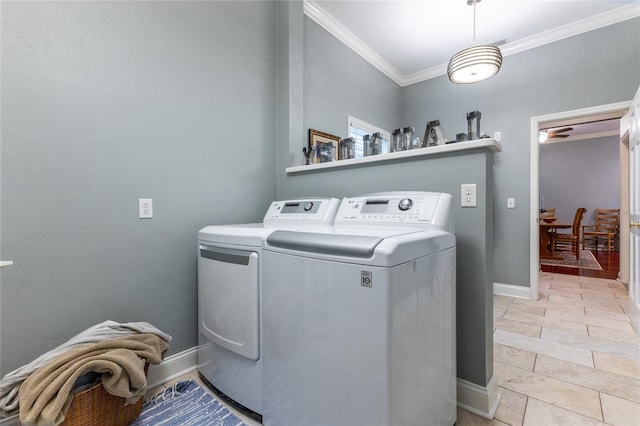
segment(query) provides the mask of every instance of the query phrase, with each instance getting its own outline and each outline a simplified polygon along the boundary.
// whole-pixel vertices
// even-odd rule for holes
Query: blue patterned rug
[[[144,403],[142,411],[140,415],[131,426],[155,426],[160,425],[199,426],[240,426],[246,425],[208,392],[194,381],[190,380],[180,382]]]

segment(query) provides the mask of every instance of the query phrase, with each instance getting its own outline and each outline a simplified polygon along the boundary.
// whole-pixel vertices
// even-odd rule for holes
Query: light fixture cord
[[[476,44],[476,7],[477,1],[475,0],[473,2],[473,44],[474,48]]]

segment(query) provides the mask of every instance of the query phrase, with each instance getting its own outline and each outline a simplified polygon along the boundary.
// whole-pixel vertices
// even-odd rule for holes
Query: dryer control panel
[[[308,199],[300,199],[277,201],[272,202],[264,217],[263,222],[266,225],[277,223],[281,224],[290,222],[294,223],[298,222],[306,224],[328,225],[332,225],[337,211],[340,204],[340,200],[335,198],[310,198]]]
[[[379,224],[384,225],[390,224],[397,225],[401,224],[418,225],[427,225],[450,231],[453,225],[451,214],[451,208],[452,196],[445,193],[423,192],[387,192],[344,198],[341,204],[335,219],[335,225]]]

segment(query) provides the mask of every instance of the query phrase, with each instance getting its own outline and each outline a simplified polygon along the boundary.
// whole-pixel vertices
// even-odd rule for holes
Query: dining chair
[[[575,255],[577,260],[579,259],[580,245],[580,238],[581,224],[584,214],[588,209],[581,207],[576,210],[572,224],[571,233],[563,233],[557,232],[551,235],[552,242],[551,245],[553,254],[558,249],[570,249]]]
[[[611,252],[612,248],[617,248],[618,235],[619,231],[619,221],[620,209],[595,209],[594,225],[582,225],[582,249],[585,249],[586,244],[592,243],[597,253],[600,238],[606,240],[607,251]]]

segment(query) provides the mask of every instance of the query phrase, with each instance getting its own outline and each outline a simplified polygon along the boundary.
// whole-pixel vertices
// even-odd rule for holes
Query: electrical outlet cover
[[[477,184],[461,184],[461,207],[477,207]]]
[[[142,219],[148,219],[153,218],[153,216],[152,199],[139,199],[139,218]]]

